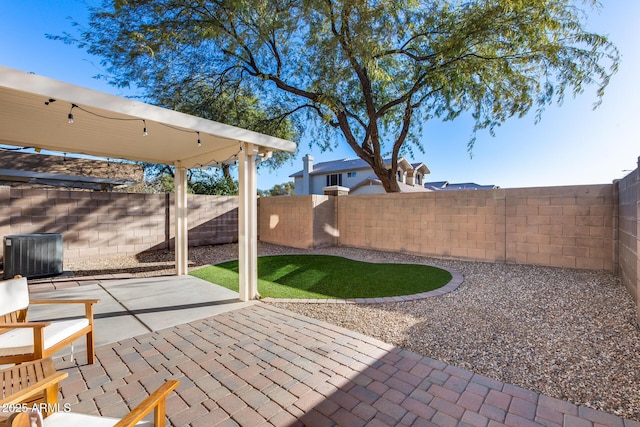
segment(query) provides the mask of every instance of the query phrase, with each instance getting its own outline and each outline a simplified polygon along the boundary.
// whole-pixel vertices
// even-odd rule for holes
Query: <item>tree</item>
[[[418,140],[421,124],[430,119],[450,120],[468,111],[476,121],[468,147],[472,149],[478,129],[488,129],[493,134],[494,128],[514,116],[522,116],[535,108],[538,117],[554,101],[561,103],[567,93],[580,94],[588,85],[595,85],[599,101],[619,63],[619,53],[606,37],[586,31],[586,10],[596,8],[596,0],[392,0],[117,0],[93,9],[88,28],[81,31],[79,45],[102,58],[113,84],[126,86],[133,82],[144,89],[201,79],[215,88],[228,88],[251,94],[275,109],[275,120],[306,112],[326,133],[315,141],[324,149],[344,140],[375,172],[388,192],[400,191],[395,179],[399,157],[416,149],[423,150]],[[391,155],[391,168],[385,168],[384,157]],[[72,36],[59,37],[71,42]]]
[[[294,195],[294,184],[293,180],[288,182],[274,185],[271,189],[265,191],[261,190],[258,190],[258,194],[260,197],[281,196],[290,196]]]
[[[299,134],[298,123],[283,115],[276,119],[270,119],[270,115],[257,98],[241,91],[241,88],[235,88],[233,94],[230,87],[213,87],[200,79],[191,79],[178,84],[174,81],[168,82],[156,81],[148,98],[155,104],[193,115],[272,135],[285,139],[296,140]],[[218,165],[222,175],[212,174],[211,167],[208,171],[196,170],[189,170],[187,176],[188,190],[196,194],[225,195],[238,195],[238,186],[230,173],[231,163],[225,162]],[[151,188],[166,191],[173,191],[174,166],[145,163],[145,173],[151,182]],[[271,158],[258,164],[258,167],[266,167],[276,169],[295,155],[287,152],[274,152]]]
[[[223,171],[220,173],[211,168],[206,169],[191,169],[187,171],[187,192],[193,194],[222,195],[238,195],[238,183],[230,176],[225,175]],[[153,193],[168,192],[175,192],[174,169],[172,166],[149,163],[142,163],[145,167],[145,191]]]
[[[199,179],[195,180],[189,185],[189,189],[196,194],[219,195],[238,195],[238,182],[223,173],[221,174],[212,174],[205,171],[201,171],[202,175]]]
[[[294,140],[298,139],[301,124],[296,121],[273,106],[266,106],[255,96],[242,88],[209,81],[201,76],[195,76],[187,75],[180,79],[174,78],[167,81],[163,80],[154,80],[149,90],[148,98],[155,104],[189,114],[220,122],[289,140]],[[278,151],[273,153],[271,158],[258,164],[258,167],[267,167],[271,169],[276,169],[286,162],[292,160],[295,154],[282,151]],[[226,179],[231,179],[229,163],[220,163],[220,167]]]

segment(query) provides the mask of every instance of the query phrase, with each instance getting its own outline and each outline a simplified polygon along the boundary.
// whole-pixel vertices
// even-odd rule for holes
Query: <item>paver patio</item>
[[[449,365],[385,343],[373,338],[262,303],[256,303],[242,308],[100,346],[96,350],[97,364],[87,366],[81,353],[74,363],[65,358],[56,359],[57,366],[71,374],[61,385],[62,403],[71,403],[73,411],[114,416],[123,415],[168,378],[180,379],[181,385],[167,400],[167,413],[172,426],[349,426],[593,426],[640,427],[640,423],[539,394]]]
[[[501,426],[611,426],[640,427],[640,423],[542,395],[428,358],[349,330],[261,303],[97,347],[95,365],[86,365],[82,354],[73,363],[66,358],[57,358],[57,366],[70,374],[62,384],[62,403],[71,403],[73,411],[120,417],[168,378],[180,379],[180,387],[167,400],[167,413],[172,426],[332,426]]]

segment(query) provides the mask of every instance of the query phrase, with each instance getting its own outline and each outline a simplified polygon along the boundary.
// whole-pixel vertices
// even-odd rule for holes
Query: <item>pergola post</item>
[[[239,166],[239,210],[238,214],[239,236],[239,297],[242,302],[258,298],[257,253],[257,186],[256,159],[258,152],[257,147],[252,144],[244,143],[238,156]]]
[[[175,257],[176,275],[184,275],[188,274],[188,238],[187,215],[187,179],[186,168],[181,166],[180,162],[175,162],[175,174],[174,178],[175,190]]]

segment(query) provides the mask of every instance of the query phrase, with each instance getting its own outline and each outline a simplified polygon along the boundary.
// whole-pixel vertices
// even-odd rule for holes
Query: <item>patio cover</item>
[[[257,297],[257,204],[256,161],[275,150],[293,152],[297,146],[292,142],[128,99],[107,94],[29,73],[0,66],[0,144],[44,149],[48,150],[173,165],[175,166],[176,198],[175,213],[176,275],[187,275],[187,233],[186,170],[214,165],[237,159],[239,167],[239,232],[240,295],[242,301]],[[69,114],[73,114],[73,124],[68,123]]]

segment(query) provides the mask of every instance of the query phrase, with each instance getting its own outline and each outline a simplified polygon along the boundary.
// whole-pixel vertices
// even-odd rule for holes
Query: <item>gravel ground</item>
[[[640,421],[640,329],[635,319],[635,307],[630,296],[615,276],[606,272],[519,265],[494,264],[425,258],[411,255],[338,247],[305,251],[259,243],[259,253],[263,255],[282,253],[317,253],[337,255],[373,262],[407,262],[439,265],[462,272],[466,280],[457,291],[440,297],[411,302],[365,305],[272,303],[276,306],[342,326],[447,363],[554,397]],[[173,252],[157,251],[134,257],[122,257],[64,265],[80,275],[126,271],[141,277],[173,273]],[[191,268],[237,258],[237,244],[206,247],[190,248]]]

